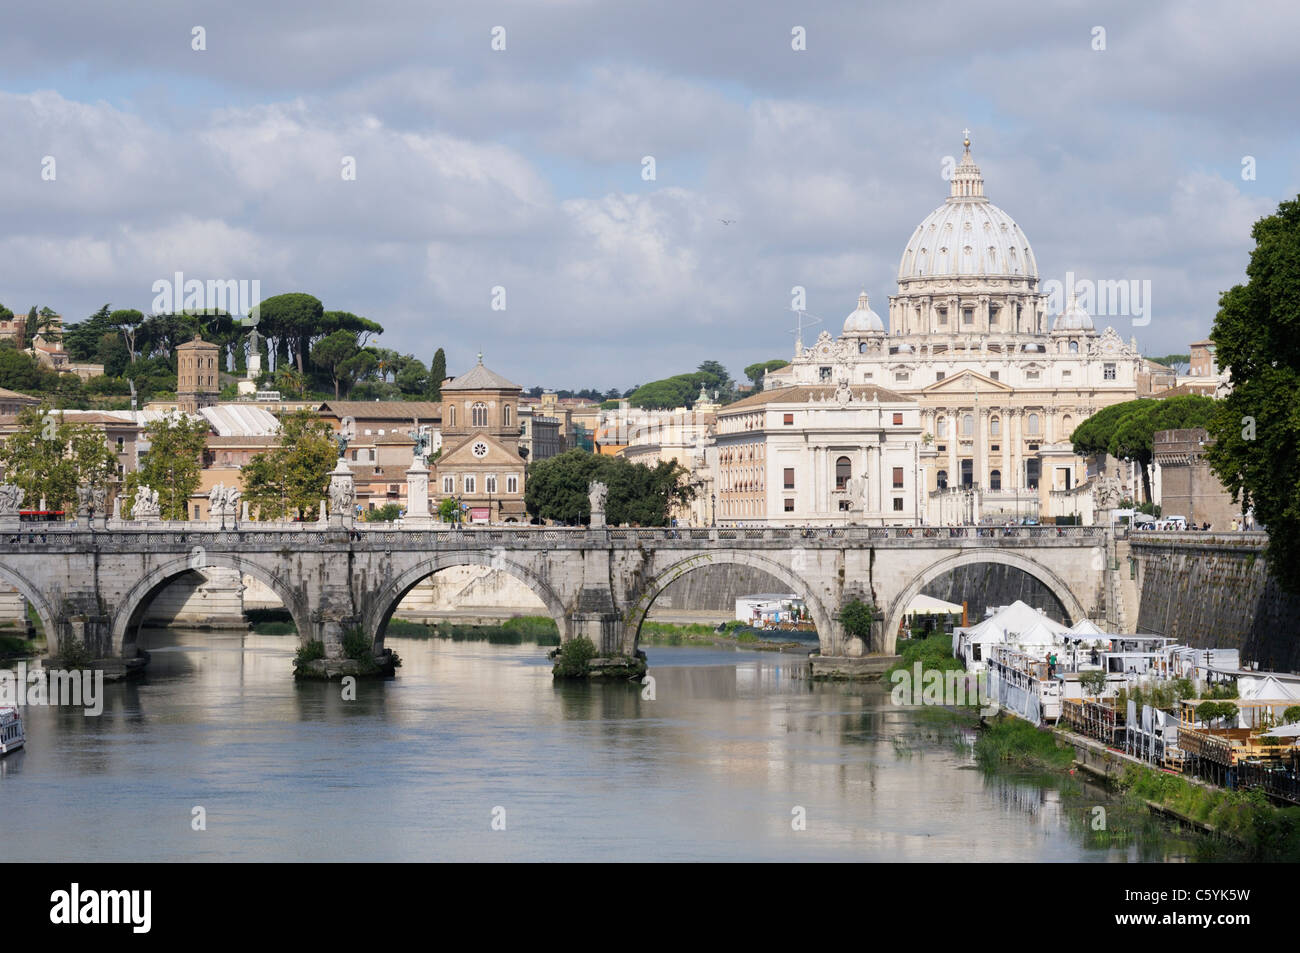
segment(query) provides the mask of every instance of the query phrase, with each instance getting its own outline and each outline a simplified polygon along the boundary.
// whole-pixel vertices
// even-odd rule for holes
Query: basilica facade
[[[904,502],[903,512],[931,524],[1064,515],[1086,475],[1084,462],[1073,453],[1069,436],[1080,422],[1105,406],[1138,397],[1138,379],[1146,366],[1135,341],[1125,342],[1111,326],[1099,331],[1076,297],[1052,315],[1029,241],[1014,220],[985,196],[983,178],[966,141],[964,154],[950,179],[950,196],[918,225],[902,253],[895,294],[889,297],[887,327],[864,291],[836,337],[824,330],[809,347],[799,341],[791,364],[767,375],[763,388],[816,388],[850,397],[839,405],[845,426],[831,424],[840,443],[877,446],[883,435],[874,425],[851,438],[853,415],[865,420],[855,395],[880,390],[914,402],[917,421],[914,473],[905,481],[919,498]],[[903,523],[892,510],[894,486],[870,487],[871,481],[894,480],[894,468],[870,467],[867,472],[831,475],[808,460],[798,467],[834,484],[857,476],[868,483],[863,499],[889,502],[874,514],[881,523]],[[887,441],[912,438],[900,432]],[[824,516],[837,516],[837,503]]]

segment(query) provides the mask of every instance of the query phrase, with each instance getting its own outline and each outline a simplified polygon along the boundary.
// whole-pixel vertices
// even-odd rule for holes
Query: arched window
[[[472,427],[484,427],[488,425],[488,410],[486,404],[480,402],[476,402],[471,406]]]
[[[837,459],[835,466],[835,489],[840,490],[845,490],[848,481],[852,475],[852,468],[850,460],[847,456],[842,456]]]
[[[965,414],[962,419],[962,436],[973,436],[974,432],[974,416],[970,414]]]
[[[992,417],[990,421],[990,434],[995,437],[1000,435],[1000,418],[996,417]]]
[[[948,485],[948,475],[946,470],[939,470],[937,473],[937,485],[938,489],[946,489]]]
[[[1001,478],[999,470],[991,470],[989,478],[989,485],[991,490],[1001,490]]]
[[[511,427],[511,405],[507,403],[503,405],[503,426],[507,428]]]
[[[1069,341],[1069,349],[1070,353],[1079,353],[1079,343],[1076,341]]]
[[[937,438],[945,438],[948,436],[947,429],[947,425],[948,421],[946,416],[939,416],[937,423]]]
[[[1039,432],[1039,415],[1032,413],[1028,417],[1028,433],[1032,435],[1037,435]]]
[[[1063,423],[1062,432],[1068,437],[1073,431],[1072,417],[1068,415],[1063,418],[1062,425]]]
[[[447,423],[450,428],[454,428],[456,425],[456,408],[454,404],[448,404],[448,419]]]

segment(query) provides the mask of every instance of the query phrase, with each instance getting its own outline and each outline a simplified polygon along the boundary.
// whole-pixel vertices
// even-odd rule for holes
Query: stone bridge
[[[0,578],[25,596],[43,621],[53,653],[70,640],[80,643],[105,669],[128,669],[138,657],[138,633],[150,600],[178,576],[209,567],[224,567],[257,578],[275,592],[294,619],[302,642],[320,640],[330,658],[341,656],[343,634],[359,627],[380,651],[388,622],[403,596],[422,579],[447,567],[485,565],[517,576],[543,601],[565,641],[586,634],[605,656],[636,656],[641,626],[659,594],[685,574],[704,565],[748,566],[766,573],[804,600],[818,631],[823,656],[849,656],[892,651],[906,605],[929,583],[949,571],[973,563],[1003,563],[1038,578],[1060,601],[1070,618],[1105,616],[1110,540],[1105,527],[925,528],[821,528],[681,529],[533,528],[404,529],[375,524],[253,523],[232,531],[188,522],[142,524],[108,521],[91,528],[11,521],[0,526]],[[869,645],[846,638],[837,616],[841,604],[855,596],[879,605],[884,615]]]

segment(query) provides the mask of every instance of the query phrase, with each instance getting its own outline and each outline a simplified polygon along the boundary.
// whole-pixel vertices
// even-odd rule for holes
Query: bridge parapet
[[[761,549],[823,548],[831,549],[854,548],[852,544],[919,549],[974,546],[1092,546],[1107,538],[1107,526],[1023,527],[888,527],[803,528],[781,527],[733,529],[715,528],[649,528],[592,530],[582,527],[473,528],[438,530],[356,526],[349,530],[312,523],[256,524],[222,530],[177,520],[173,523],[126,525],[99,532],[66,524],[26,524],[17,532],[0,534],[0,550],[66,552],[135,552],[143,550],[177,552],[196,546],[212,549],[229,548],[244,551],[271,551],[285,548],[351,549],[355,551],[502,548],[527,550],[612,548],[706,549],[717,545]],[[1141,534],[1140,538],[1154,538],[1172,534]]]

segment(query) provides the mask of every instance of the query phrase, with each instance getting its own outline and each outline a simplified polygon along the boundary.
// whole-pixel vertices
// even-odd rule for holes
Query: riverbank
[[[1261,791],[1226,791],[1185,776],[1128,759],[1123,753],[1105,749],[1100,752],[1106,767],[1099,767],[1081,754],[1074,736],[1063,730],[1042,729],[1006,713],[984,720],[974,746],[977,761],[987,768],[1002,764],[1063,774],[1084,770],[1132,805],[1140,805],[1210,835],[1225,838],[1243,848],[1251,860],[1274,862],[1300,862],[1300,807],[1275,807]]]
[[[792,652],[813,652],[818,646],[814,633],[811,640],[782,638],[780,630],[761,630],[736,622],[726,623],[720,632],[716,627],[701,623],[682,624],[653,621],[647,621],[642,624],[639,641],[640,645],[725,647],[742,648],[755,651]]]

